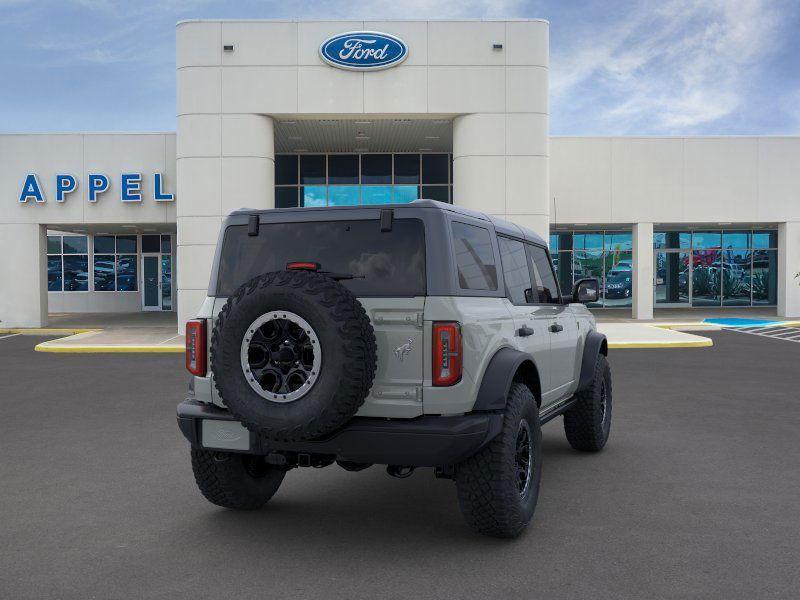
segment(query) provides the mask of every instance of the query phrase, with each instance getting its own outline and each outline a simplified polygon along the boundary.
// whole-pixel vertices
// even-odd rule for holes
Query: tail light
[[[462,341],[460,323],[456,322],[434,322],[433,327],[433,359],[432,380],[434,386],[452,386],[461,380],[462,372]]]
[[[186,368],[193,375],[201,377],[205,376],[207,368],[206,351],[206,319],[188,321],[186,325]]]

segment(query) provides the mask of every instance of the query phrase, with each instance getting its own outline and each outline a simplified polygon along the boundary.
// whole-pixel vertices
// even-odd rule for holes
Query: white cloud
[[[615,22],[579,42],[562,54],[555,51],[552,62],[552,92],[555,105],[569,104],[577,94],[584,103],[588,94],[603,101],[595,103],[607,107],[597,113],[598,120],[617,133],[645,130],[664,133],[683,132],[732,114],[747,96],[748,76],[757,65],[776,48],[782,23],[781,12],[773,0],[709,0],[702,2],[672,0],[655,9],[640,5],[623,20]]]

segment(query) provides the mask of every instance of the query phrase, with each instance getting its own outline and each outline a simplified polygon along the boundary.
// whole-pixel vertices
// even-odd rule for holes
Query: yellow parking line
[[[184,346],[170,346],[148,345],[129,346],[109,345],[66,345],[50,344],[45,342],[35,346],[34,350],[39,352],[62,353],[181,353],[185,352]]]

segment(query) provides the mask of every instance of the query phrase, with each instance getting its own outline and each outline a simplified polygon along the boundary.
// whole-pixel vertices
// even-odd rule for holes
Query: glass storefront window
[[[63,254],[86,254],[88,251],[88,236],[78,236],[67,235],[62,236],[63,244]]]
[[[692,306],[719,306],[721,297],[721,252],[717,250],[695,250],[692,254]]]
[[[773,305],[777,303],[777,278],[778,270],[776,250],[766,250],[758,249],[753,251],[752,278],[752,285],[753,291],[752,296],[754,305]]]
[[[689,258],[690,254],[687,250],[679,252],[655,252],[655,304],[683,305],[688,306],[690,300],[689,291]]]
[[[298,185],[298,155],[275,155],[275,181],[276,185]]]
[[[302,206],[313,207],[324,207],[327,203],[326,186],[322,185],[316,185],[314,186],[307,186],[301,187]]]
[[[348,186],[328,186],[328,206],[341,206],[358,205],[360,196],[360,188],[356,185],[352,185]]]
[[[394,156],[394,182],[397,184],[416,184],[420,183],[420,155],[416,154],[398,154]]]
[[[674,249],[691,248],[691,232],[675,232],[654,232],[654,248],[661,249]]]
[[[47,235],[47,254],[62,254],[62,249],[61,236],[55,235]]]
[[[115,253],[115,237],[112,235],[108,236],[94,236],[94,251],[97,255],[97,253],[108,253],[112,254]]]
[[[300,155],[300,184],[324,184],[326,181],[326,155]]]
[[[63,257],[63,273],[64,291],[88,291],[89,287],[88,256],[84,255],[69,255],[65,254]]]
[[[141,244],[142,242],[142,253],[156,253],[160,252],[160,236],[156,234],[157,235],[142,235]]]
[[[571,294],[573,289],[573,275],[572,252],[568,251],[560,251],[556,253],[551,251],[551,255],[553,259],[556,274],[562,294],[567,295]]]
[[[696,231],[692,233],[692,247],[696,249],[717,249],[721,248],[721,231],[712,232],[714,231]]]
[[[62,258],[59,254],[58,256],[48,256],[48,291],[62,291],[63,282],[62,269]]]
[[[131,253],[137,253],[137,237],[134,235],[122,235],[120,236],[116,236],[116,254]]]
[[[388,184],[392,183],[392,154],[364,154],[361,158],[361,184]]]
[[[330,155],[328,158],[328,184],[359,184],[359,159],[358,155]]]
[[[751,237],[749,231],[724,231],[722,237],[722,248],[729,249],[745,249],[751,247]]]
[[[167,254],[171,253],[171,236],[168,234],[164,235],[161,235],[161,252]]]
[[[777,231],[753,231],[753,248],[762,249],[768,249],[777,248]]]
[[[361,187],[361,194],[362,204],[366,205],[383,204],[392,204],[392,186],[378,186],[366,185]]]
[[[419,197],[418,187],[414,185],[396,185],[394,188],[394,203],[406,203],[415,200]]]
[[[422,184],[448,184],[448,169],[449,155],[443,154],[422,154]]]
[[[448,194],[449,190],[448,186],[438,185],[422,186],[422,197],[426,199],[439,201],[446,203],[450,202]]]
[[[276,155],[275,208],[288,208],[300,206],[326,206],[363,205],[412,202],[420,197],[448,203],[452,202],[452,162],[450,154],[390,153],[379,154]],[[387,200],[387,193],[383,186],[391,187],[391,200]],[[352,187],[358,187],[357,193]]]
[[[723,261],[721,265],[722,302],[723,306],[749,306],[751,302],[751,251],[746,249],[723,251]]]
[[[574,250],[584,250],[603,249],[603,233],[578,233],[576,232],[573,238]]]
[[[115,259],[114,255],[108,255],[94,254],[94,291],[115,291]]]
[[[623,250],[632,250],[632,235],[630,232],[612,233],[607,232],[604,237],[604,246],[606,250],[612,250],[616,251]]]
[[[116,265],[117,271],[117,291],[137,291],[138,287],[137,280],[137,259],[136,255],[123,255],[117,257]]]
[[[589,277],[595,277],[600,280],[602,286],[604,269],[604,253],[602,250],[590,251],[576,251],[573,254],[574,263],[573,274],[575,281]],[[602,306],[602,297],[600,302],[587,304],[587,306],[594,307]],[[576,233],[576,243],[579,236]]]

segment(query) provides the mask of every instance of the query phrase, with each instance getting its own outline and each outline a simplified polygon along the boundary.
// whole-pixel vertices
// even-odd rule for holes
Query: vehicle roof
[[[541,237],[532,230],[506,220],[474,210],[438,201],[426,199],[419,199],[409,203],[366,206],[359,205],[330,207],[297,207],[291,208],[257,209],[242,208],[230,213],[232,215],[273,214],[278,212],[289,213],[300,213],[305,212],[361,210],[368,208],[382,209],[417,208],[447,212],[466,216],[490,222],[498,233],[520,237],[547,247],[547,243]]]

